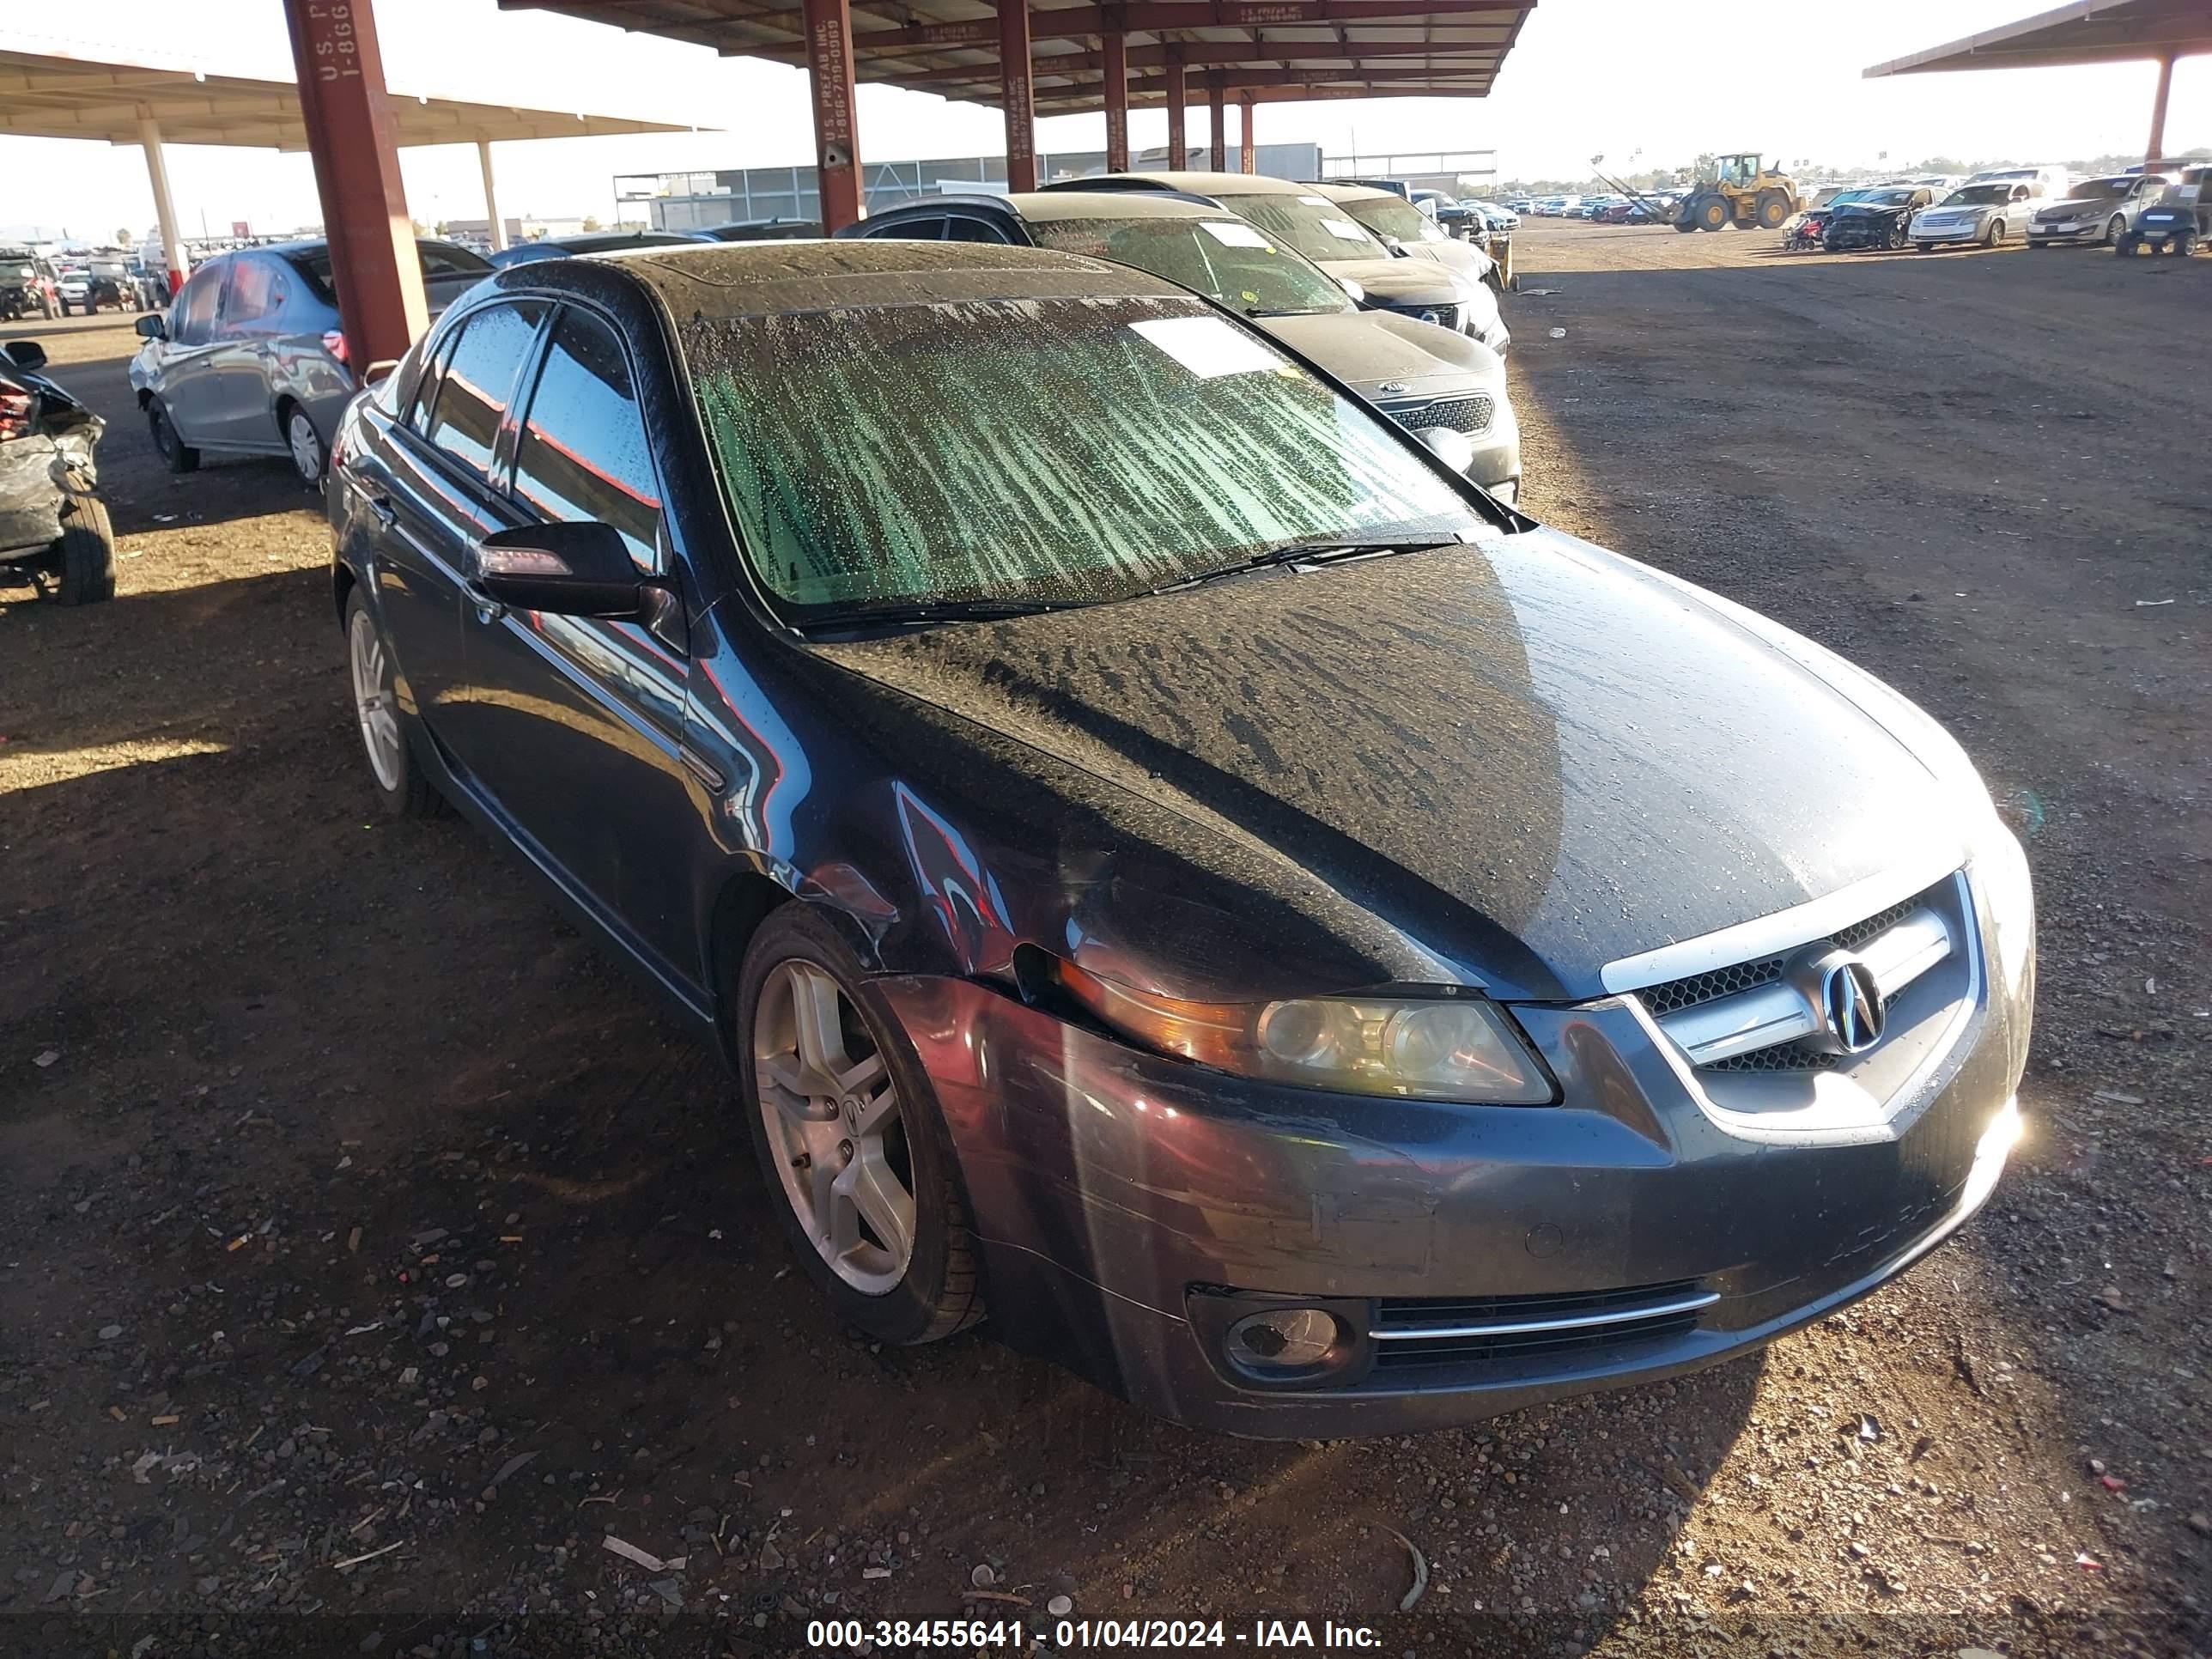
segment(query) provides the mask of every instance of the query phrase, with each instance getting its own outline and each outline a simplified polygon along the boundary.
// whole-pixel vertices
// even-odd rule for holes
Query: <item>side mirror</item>
[[[1442,427],[1424,428],[1419,434],[1420,441],[1453,472],[1463,475],[1474,459],[1473,445],[1466,434],[1452,428]]]
[[[47,356],[40,343],[29,340],[16,340],[7,343],[4,349],[7,357],[17,368],[27,372],[34,372],[44,368],[47,362]]]
[[[561,615],[621,620],[638,618],[646,606],[647,584],[637,569],[620,534],[609,525],[593,520],[546,523],[495,532],[477,544],[477,584],[493,599],[516,608]]]
[[[166,340],[168,337],[165,319],[160,313],[142,314],[136,319],[135,331],[138,336],[149,339]]]

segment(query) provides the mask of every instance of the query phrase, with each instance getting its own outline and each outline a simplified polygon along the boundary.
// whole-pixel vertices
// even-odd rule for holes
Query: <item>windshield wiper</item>
[[[1155,596],[1257,570],[1288,564],[1311,565],[1462,544],[1466,538],[1459,532],[1443,532],[1425,536],[1367,538],[1333,535],[1310,537],[1272,544],[1234,563],[1158,584],[1145,591]]]
[[[810,633],[829,629],[931,625],[966,621],[1000,619],[1075,608],[1087,601],[954,600],[860,608],[799,623],[799,630]]]

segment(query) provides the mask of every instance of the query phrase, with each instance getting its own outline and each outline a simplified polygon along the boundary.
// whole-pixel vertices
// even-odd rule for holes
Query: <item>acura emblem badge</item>
[[[1826,963],[1820,986],[1820,1012],[1828,1033],[1844,1054],[1865,1053],[1879,1042],[1884,1031],[1886,1012],[1879,985],[1869,965],[1856,957],[1844,957]]]

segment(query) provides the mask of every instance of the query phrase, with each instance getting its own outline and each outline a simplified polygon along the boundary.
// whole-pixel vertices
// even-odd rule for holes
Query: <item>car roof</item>
[[[1108,179],[1128,180],[1207,197],[1266,193],[1297,195],[1312,193],[1313,186],[1268,175],[1225,172],[1170,171],[1134,171],[1103,176]],[[1097,180],[1085,179],[1051,186],[1054,191],[1079,189]]]
[[[1368,185],[1346,185],[1313,182],[1299,186],[1300,191],[1322,195],[1328,200],[1343,205],[1377,199],[1406,202],[1407,198],[1395,192]]]
[[[840,239],[696,244],[629,250],[582,259],[541,261],[506,268],[493,279],[501,290],[597,282],[587,272],[617,273],[653,292],[673,317],[770,315],[833,307],[1063,298],[1189,297],[1180,286],[1129,267],[1078,255],[1008,245],[896,240]]]
[[[920,198],[885,211],[920,211],[944,205],[972,210],[1007,212],[1022,220],[1042,222],[1101,218],[1220,219],[1227,211],[1211,203],[1184,193],[1166,191],[1085,191],[1069,185],[1048,191],[969,195],[948,193],[942,197]]]

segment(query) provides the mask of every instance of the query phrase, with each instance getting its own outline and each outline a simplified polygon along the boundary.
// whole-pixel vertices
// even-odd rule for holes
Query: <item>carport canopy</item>
[[[1250,171],[1254,105],[1317,99],[1486,95],[1536,0],[1131,0],[1102,6],[1068,0],[499,0],[503,9],[540,9],[745,56],[806,65],[813,85],[818,168],[825,224],[832,230],[859,217],[860,185],[853,92],[860,83],[881,83],[1000,107],[1006,112],[1009,188],[1035,187],[1034,113],[1106,112],[1109,169],[1128,167],[1127,112],[1133,104],[1165,106],[1171,155],[1186,155],[1184,105],[1194,79],[1212,109],[1212,166],[1226,167],[1224,104],[1243,105],[1243,163]]]
[[[1984,69],[2071,66],[2149,60],[2160,65],[2145,162],[2160,160],[2172,64],[2177,58],[2212,52],[2212,6],[2204,0],[2073,0],[2073,3],[1866,69],[1864,77]]]
[[[98,140],[144,147],[172,283],[180,280],[185,264],[161,149],[167,143],[305,150],[311,145],[296,82],[206,73],[183,64],[122,61],[70,54],[41,41],[39,50],[22,49],[0,39],[0,135]],[[503,225],[495,197],[489,146],[495,141],[692,130],[681,125],[625,117],[485,103],[393,91],[386,97],[397,143],[402,146],[472,143],[478,146],[495,245],[504,246]]]

